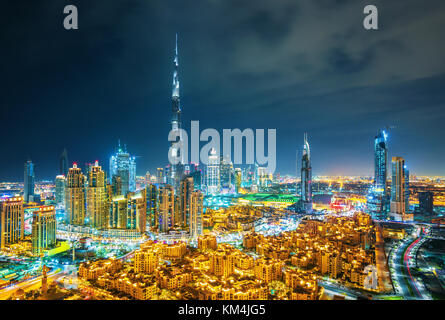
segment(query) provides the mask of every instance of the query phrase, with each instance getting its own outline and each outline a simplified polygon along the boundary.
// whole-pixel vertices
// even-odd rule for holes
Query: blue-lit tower
[[[34,201],[35,176],[34,173],[34,166],[33,161],[29,160],[25,163],[24,170],[24,202],[30,202]]]
[[[114,155],[110,156],[110,184],[113,180],[113,177],[120,176],[121,190],[122,195],[126,195],[128,192],[132,192],[136,191],[136,164],[135,157],[130,155],[127,151],[125,145],[123,149],[119,143],[117,149]]]
[[[310,148],[307,137],[307,133],[304,133],[304,141],[302,153],[301,164],[301,209],[307,214],[311,214],[313,209],[312,198],[312,178],[311,157]]]
[[[374,180],[368,195],[367,206],[368,213],[371,214],[372,218],[380,220],[386,218],[388,207],[387,178],[387,167],[388,147],[387,142],[388,136],[385,130],[381,130],[374,140]]]

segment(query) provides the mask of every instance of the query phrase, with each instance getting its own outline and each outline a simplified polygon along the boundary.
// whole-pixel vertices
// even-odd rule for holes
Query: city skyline
[[[265,2],[261,3],[263,10],[248,6],[243,11],[243,17],[233,16],[214,24],[209,22],[221,11],[233,9],[230,4],[217,3],[214,8],[204,1],[203,8],[210,16],[194,24],[191,10],[175,4],[109,4],[107,12],[123,25],[123,29],[102,15],[100,0],[94,5],[80,2],[79,10],[89,10],[89,17],[84,17],[80,28],[72,33],[45,21],[60,17],[59,7],[53,1],[46,5],[30,4],[25,11],[20,6],[8,5],[19,19],[10,22],[23,37],[6,49],[3,63],[5,74],[2,119],[2,133],[12,132],[14,139],[6,139],[3,149],[8,151],[0,161],[0,181],[21,181],[24,162],[29,159],[36,165],[36,180],[53,179],[58,173],[58,161],[63,149],[67,147],[70,164],[77,162],[81,166],[98,160],[103,165],[112,153],[118,139],[125,143],[132,155],[137,156],[138,175],[155,172],[156,168],[167,164],[169,122],[171,118],[171,97],[172,53],[177,32],[180,43],[182,125],[188,131],[191,120],[200,120],[203,126],[221,131],[225,128],[277,128],[277,173],[295,175],[295,150],[300,149],[302,132],[308,132],[311,138],[313,175],[373,175],[373,137],[386,126],[395,126],[389,133],[389,156],[403,156],[409,164],[411,174],[445,176],[443,162],[445,151],[441,144],[444,94],[441,89],[445,81],[445,69],[441,59],[440,30],[443,4],[435,0],[425,7],[410,1],[410,9],[396,15],[392,21],[381,19],[385,29],[371,34],[359,28],[350,34],[350,28],[361,23],[361,5],[347,1],[335,7],[322,7],[318,4],[299,5],[281,1],[272,8]],[[298,18],[315,10],[327,18],[331,13],[338,21],[345,14],[345,20],[330,32],[327,22],[319,22],[318,30],[327,44],[319,48],[308,40],[317,33],[298,34],[299,26],[307,30],[315,30],[314,22]],[[410,39],[403,42],[395,37],[402,24],[412,24]],[[381,12],[392,14],[396,8],[377,1]],[[385,65],[385,53],[400,60],[400,64]],[[139,30],[150,30],[163,25],[162,32],[148,36]],[[31,23],[39,30],[30,37],[24,33]],[[416,10],[421,28],[409,19]],[[28,51],[20,49],[30,44],[36,54],[31,58]],[[28,16],[34,6],[40,14],[31,20]],[[335,45],[329,40],[333,33],[341,36]],[[49,33],[54,36],[55,42],[50,46],[45,36]],[[224,28],[238,30],[238,34],[223,33]],[[420,41],[424,48],[422,52],[414,50]],[[265,25],[260,28],[257,20],[262,17]],[[14,117],[18,109],[24,117]],[[77,120],[69,121],[71,111]],[[309,58],[316,48],[319,53]],[[371,41],[363,49],[364,41]],[[158,17],[151,13],[156,8]],[[175,21],[165,26],[164,21]],[[356,9],[357,15],[349,14]]]

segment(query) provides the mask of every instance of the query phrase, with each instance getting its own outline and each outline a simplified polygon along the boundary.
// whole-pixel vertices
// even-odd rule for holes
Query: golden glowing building
[[[225,247],[220,247],[219,249],[211,253],[210,264],[210,273],[220,277],[228,277],[234,273],[235,255],[233,251]]]
[[[102,169],[98,164],[97,160],[94,165],[90,168],[88,180],[87,195],[87,223],[91,226],[95,228],[103,229],[108,227],[108,213],[109,211],[108,196],[106,188],[106,180],[105,173]]]
[[[69,224],[76,225],[84,225],[86,216],[86,210],[85,187],[86,179],[82,172],[80,168],[78,168],[76,163],[74,163],[72,168],[70,168],[66,179],[65,196],[65,203],[67,215],[67,220]]]
[[[134,261],[134,271],[138,273],[153,273],[157,267],[159,263],[159,255],[157,251],[152,249],[148,249],[150,250],[138,250],[135,252]]]
[[[158,226],[160,232],[164,232],[169,231],[170,227],[174,226],[175,212],[175,201],[174,190],[171,185],[164,185],[159,187],[159,221]]]
[[[212,235],[202,235],[198,237],[198,249],[203,251],[211,249],[212,250],[216,250],[217,248],[217,243],[216,236]]]
[[[0,200],[0,249],[2,249],[8,244],[13,244],[24,238],[24,218],[23,201],[23,197],[2,197]]]
[[[56,223],[55,210],[54,206],[40,206],[39,209],[33,212],[32,229],[32,253],[35,255],[42,255],[44,251],[55,247],[56,243]]]

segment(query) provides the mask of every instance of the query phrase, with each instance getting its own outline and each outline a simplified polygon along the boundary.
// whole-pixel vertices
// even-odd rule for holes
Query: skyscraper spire
[[[172,92],[172,96],[173,98],[177,97],[179,101],[179,87],[178,70],[179,66],[178,57],[178,42],[177,33],[176,35],[175,49],[174,58],[174,68],[173,77]],[[178,108],[180,108],[179,103],[178,104]]]
[[[178,57],[178,37],[176,33],[175,46],[173,72],[172,95],[172,109],[171,130],[174,131],[181,129],[181,117],[180,94],[180,89],[178,73],[179,66]],[[175,187],[175,190],[178,190],[179,186],[179,182],[181,178],[182,174],[182,166],[179,164],[172,164],[169,171],[167,182]],[[176,148],[172,147],[172,154],[177,156],[181,156]],[[172,141],[172,146],[174,143]]]
[[[304,142],[302,155],[301,162],[301,200],[302,210],[307,214],[311,214],[313,206],[312,205],[312,173],[310,152],[310,148],[307,137],[307,133],[304,133]]]

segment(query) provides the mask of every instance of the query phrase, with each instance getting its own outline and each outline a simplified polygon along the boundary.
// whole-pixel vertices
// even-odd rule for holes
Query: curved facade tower
[[[374,185],[376,189],[381,189],[386,191],[387,183],[387,151],[388,153],[387,144],[387,136],[386,132],[382,130],[375,138],[374,156],[375,168],[374,181]]]
[[[387,178],[387,172],[388,164],[387,166],[388,148],[388,134],[383,130],[381,130],[374,140],[374,179],[373,184],[369,192],[367,202],[367,207],[368,213],[370,213],[373,219],[381,220],[386,218],[386,214],[388,209]]]
[[[301,162],[301,201],[302,209],[305,213],[310,214],[312,213],[312,175],[310,147],[307,138],[307,132],[304,135],[304,141]]]

